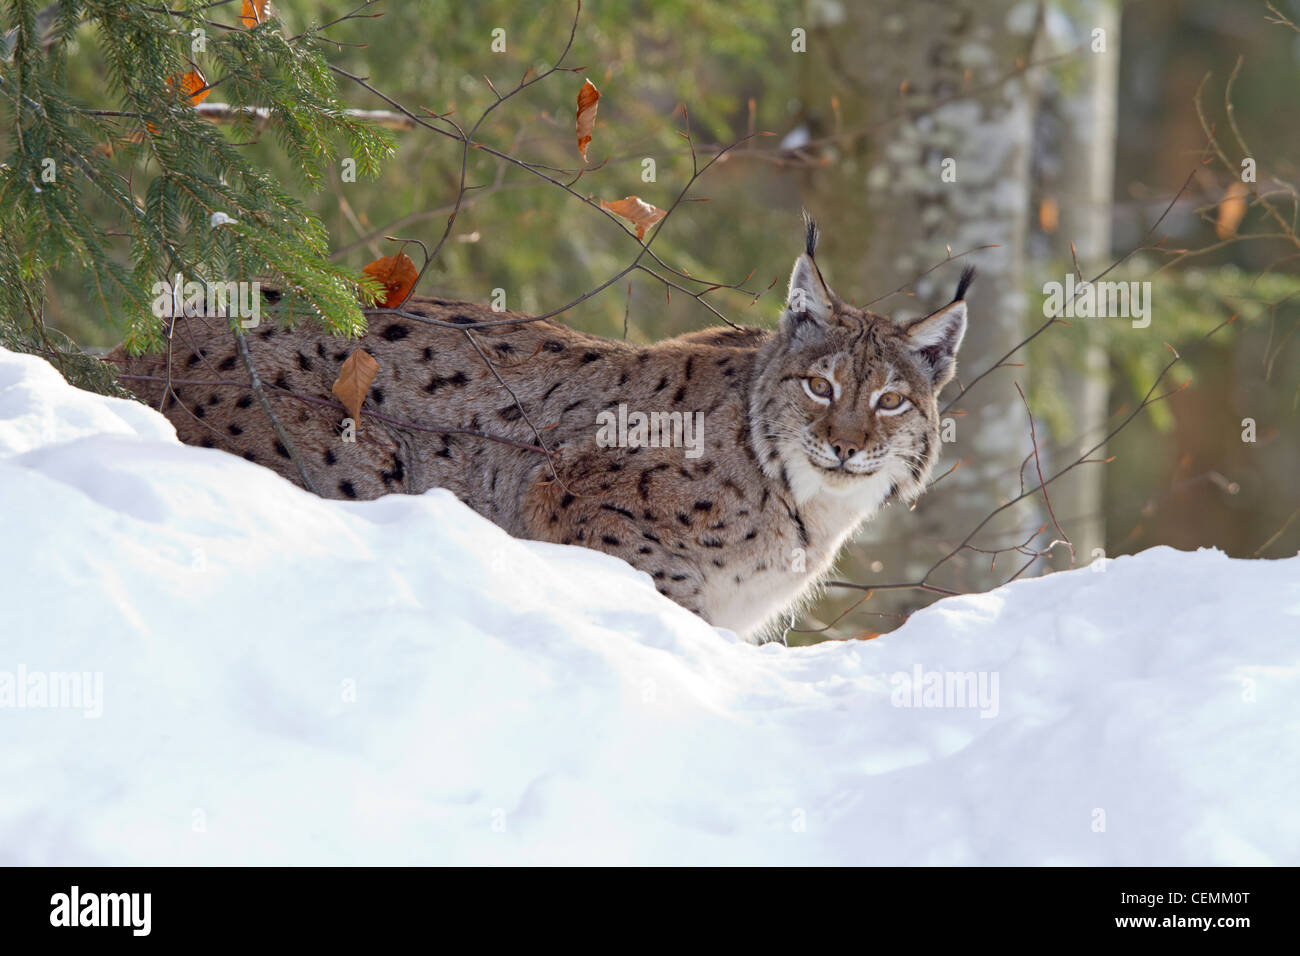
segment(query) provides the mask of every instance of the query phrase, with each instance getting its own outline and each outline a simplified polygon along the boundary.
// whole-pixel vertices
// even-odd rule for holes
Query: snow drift
[[[647,577],[600,552],[513,540],[443,491],[364,502],[322,501],[241,458],[176,443],[171,425],[146,407],[73,390],[41,359],[0,352],[0,864],[615,863],[1300,864],[1300,557],[1266,563],[1164,549],[938,603],[882,639],[795,649],[746,645],[658,596]]]

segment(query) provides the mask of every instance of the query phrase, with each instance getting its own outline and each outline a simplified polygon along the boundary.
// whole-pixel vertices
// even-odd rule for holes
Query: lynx
[[[716,327],[641,347],[465,302],[415,297],[402,310],[442,324],[396,315],[375,316],[360,342],[331,337],[310,326],[260,328],[244,334],[265,394],[316,489],[326,497],[354,499],[443,488],[514,536],[602,550],[647,573],[661,593],[712,623],[757,641],[814,595],[844,543],[891,497],[911,501],[922,493],[939,451],[936,395],[951,378],[966,324],[965,295],[973,270],[964,271],[951,305],[905,324],[846,304],[826,284],[815,261],[818,230],[809,220],[804,250],[793,267],[786,304],[776,329]],[[226,318],[175,320],[165,412],[185,442],[239,454],[301,484],[298,468],[258,403]],[[343,362],[359,345],[380,363],[353,434],[330,390]],[[164,398],[167,356],[127,357],[120,349],[112,355],[127,386],[155,408]]]

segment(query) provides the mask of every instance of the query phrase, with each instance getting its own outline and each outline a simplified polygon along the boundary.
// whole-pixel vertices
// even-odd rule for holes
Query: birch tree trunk
[[[926,313],[950,301],[963,263],[974,263],[979,271],[968,301],[971,321],[959,357],[959,382],[969,381],[1017,344],[1027,334],[1025,252],[1030,206],[1030,160],[1037,95],[1035,70],[1016,72],[1033,58],[1043,19],[1042,4],[1025,0],[883,0],[873,4],[835,7],[834,38],[839,49],[859,52],[812,65],[810,97],[855,87],[862,91],[869,137],[814,174],[809,203],[826,223],[833,284],[841,295],[863,306],[945,260],[975,246],[997,245],[938,269],[912,286],[916,297],[894,296],[870,304],[870,309],[902,319]],[[1028,420],[1012,380],[1026,384],[1027,368],[995,371],[952,409],[939,475],[961,458],[965,463],[926,494],[913,511],[894,503],[877,516],[840,564],[839,575],[865,584],[913,581],[955,546],[995,507],[1019,491],[1018,471],[1030,448]],[[947,563],[933,581],[955,590],[984,590],[1012,575],[1018,555],[1002,556],[992,571],[989,556],[967,553]],[[990,524],[975,543],[1001,545],[1041,524],[1031,505]],[[913,608],[929,599],[917,592],[880,592],[871,600],[871,609]],[[941,405],[960,389],[956,381],[948,386]],[[846,251],[840,248],[851,235],[860,244]]]
[[[1052,100],[1060,120],[1060,178],[1054,190],[1060,213],[1052,254],[1063,268],[1051,278],[1064,282],[1065,270],[1073,269],[1071,242],[1084,278],[1092,277],[1109,263],[1112,253],[1112,211],[1120,47],[1120,18],[1117,0],[1071,0],[1057,4],[1070,21],[1072,36],[1065,38],[1070,48],[1082,45],[1086,51]],[[1062,330],[1077,343],[1078,366],[1061,369],[1063,399],[1071,420],[1068,433],[1058,436],[1060,467],[1104,435],[1108,390],[1108,361],[1101,339],[1106,330],[1101,323],[1084,321]],[[1093,466],[1072,470],[1050,489],[1055,510],[1075,546],[1075,566],[1090,563],[1095,549],[1104,548],[1103,494],[1105,467]],[[1069,567],[1069,553],[1062,547],[1054,556],[1055,568]],[[1096,49],[1099,29],[1105,49]],[[1103,449],[1093,457],[1106,457]]]

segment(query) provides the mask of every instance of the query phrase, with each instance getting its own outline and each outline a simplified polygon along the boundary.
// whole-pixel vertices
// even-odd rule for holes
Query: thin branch
[[[194,106],[195,113],[208,120],[218,123],[226,123],[248,118],[266,121],[273,118],[275,112],[266,107],[244,106],[218,102],[201,102]],[[400,113],[384,110],[347,109],[342,111],[351,119],[390,129],[401,130],[414,130],[417,124],[411,118]],[[99,111],[95,115],[110,115],[125,116],[130,114]]]
[[[246,344],[242,329],[235,327],[233,331],[241,358],[250,376],[250,385],[263,411],[271,423],[273,428],[297,469],[300,477],[305,488],[318,496],[320,493],[308,474],[301,458],[291,440],[276,416],[263,389],[262,384]]]
[[[1024,393],[1019,383],[1015,382],[1015,386],[1024,405],[1029,422],[1033,455],[1040,486],[1043,490],[1044,502],[1054,525],[1062,541],[1066,544],[1070,551],[1070,562],[1073,567],[1075,556],[1074,546],[1060,524],[1056,516],[1047,491],[1043,476],[1035,425],[1033,416]]]
[[[1041,491],[1046,497],[1046,487],[1082,464],[1099,463],[1090,456],[1114,438],[1138,415],[1147,408],[1182,390],[1187,384],[1160,394],[1155,393],[1172,368],[1184,359],[1174,350],[1174,357],[1158,374],[1140,403],[1099,441],[1052,475],[1033,488],[1019,494],[1000,505],[979,521],[960,543],[938,560],[916,581],[885,585],[875,584],[867,585],[844,581],[830,581],[827,586],[860,590],[919,590],[935,593],[954,594],[959,592],[934,586],[930,581],[932,575],[964,550],[979,551],[972,543],[976,536],[997,516]],[[1200,345],[1236,320],[1235,314],[1217,325],[1198,340],[1195,344]],[[1022,550],[1019,548],[1006,548],[999,551]],[[1027,568],[1021,568],[1015,575],[1020,575]]]

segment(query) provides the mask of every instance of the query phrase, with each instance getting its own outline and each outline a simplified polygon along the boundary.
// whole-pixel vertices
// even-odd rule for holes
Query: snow
[[[647,577],[596,551],[514,540],[442,491],[363,502],[321,501],[242,458],[178,444],[170,425],[152,409],[71,389],[43,360],[0,351],[0,864],[645,863],[1300,864],[1300,558],[1254,562],[1163,548],[936,604],[880,639],[794,649],[743,643],[658,596]],[[925,680],[965,675],[977,699],[937,701]]]

